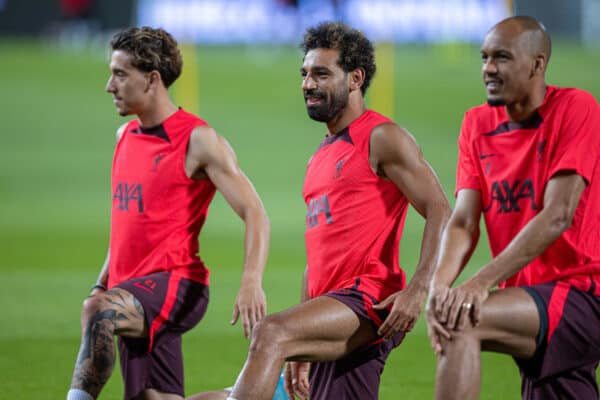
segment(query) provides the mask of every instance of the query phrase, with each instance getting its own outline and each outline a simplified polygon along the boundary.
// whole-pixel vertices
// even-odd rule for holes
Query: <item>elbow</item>
[[[561,207],[551,210],[549,225],[550,231],[554,233],[558,236],[570,228],[571,224],[572,224],[574,212],[567,207]]]

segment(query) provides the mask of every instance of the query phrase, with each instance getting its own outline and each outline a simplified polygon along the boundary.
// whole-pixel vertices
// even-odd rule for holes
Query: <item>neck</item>
[[[145,110],[137,114],[140,121],[140,125],[147,128],[157,126],[178,110],[178,107],[173,103],[168,95],[162,96]]]
[[[339,132],[364,113],[366,109],[362,95],[360,95],[360,99],[354,100],[354,102],[351,96],[348,104],[344,110],[331,120],[327,122],[327,127],[330,135],[333,135]]]
[[[523,121],[529,117],[543,104],[546,92],[546,86],[543,82],[520,101],[506,106],[505,109],[510,121],[517,122]]]

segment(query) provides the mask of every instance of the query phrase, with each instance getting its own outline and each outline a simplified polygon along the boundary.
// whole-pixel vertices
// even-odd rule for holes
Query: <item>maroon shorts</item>
[[[537,351],[531,359],[517,359],[522,378],[522,398],[529,400],[550,400],[559,399],[598,400],[599,396],[596,380],[596,368],[600,359],[600,298],[592,295],[594,288],[588,293],[579,290],[564,282],[554,282],[545,284],[523,287],[533,298],[538,308],[541,323]]]
[[[329,399],[342,400],[373,400],[378,398],[379,385],[385,362],[393,348],[399,345],[404,337],[404,331],[389,339],[377,341],[365,347],[358,349],[338,360],[326,362],[312,362],[310,370],[310,400],[325,400]],[[377,330],[388,314],[388,310],[373,310],[371,306],[379,302],[367,294],[354,289],[343,289],[323,294],[341,302],[350,308],[361,318],[370,321]]]
[[[144,310],[145,318],[149,331],[149,338],[131,338],[119,337],[120,364],[124,381],[126,400],[133,399],[146,389],[153,389],[163,392],[184,395],[183,368],[183,361],[181,343],[181,335],[198,324],[205,312],[208,304],[209,291],[207,286],[181,277],[169,272],[161,272],[123,282],[116,286],[129,292],[140,302]]]

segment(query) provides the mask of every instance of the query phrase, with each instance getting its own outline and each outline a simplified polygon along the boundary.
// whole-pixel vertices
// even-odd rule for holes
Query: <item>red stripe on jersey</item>
[[[549,343],[555,330],[558,326],[563,314],[564,307],[571,285],[564,282],[561,281],[557,282],[550,299],[548,307],[548,325],[547,343]]]
[[[148,352],[151,352],[153,345],[155,335],[169,318],[169,316],[174,307],[181,278],[181,276],[174,273],[170,275],[166,294],[164,303],[159,313],[152,322],[149,332],[149,345]]]

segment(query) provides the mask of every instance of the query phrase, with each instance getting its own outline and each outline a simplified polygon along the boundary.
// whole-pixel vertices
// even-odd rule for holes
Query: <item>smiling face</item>
[[[301,70],[302,78],[302,88],[307,109],[308,115],[313,119],[322,122],[328,122],[332,120],[342,113],[348,104],[349,98],[349,89],[348,74],[338,65],[339,55],[339,51],[334,49],[317,48],[308,51],[305,56]]]
[[[110,67],[111,74],[106,86],[106,91],[112,94],[114,103],[117,109],[118,113],[122,116],[137,114],[143,109],[148,100],[150,74],[141,71],[133,66],[131,62],[131,55],[122,50],[114,50],[111,56]]]
[[[528,45],[529,33],[520,29],[513,24],[500,24],[487,34],[481,49],[483,79],[486,89],[488,103],[493,106],[510,105],[524,101],[529,95],[533,89],[536,72],[536,56]]]

